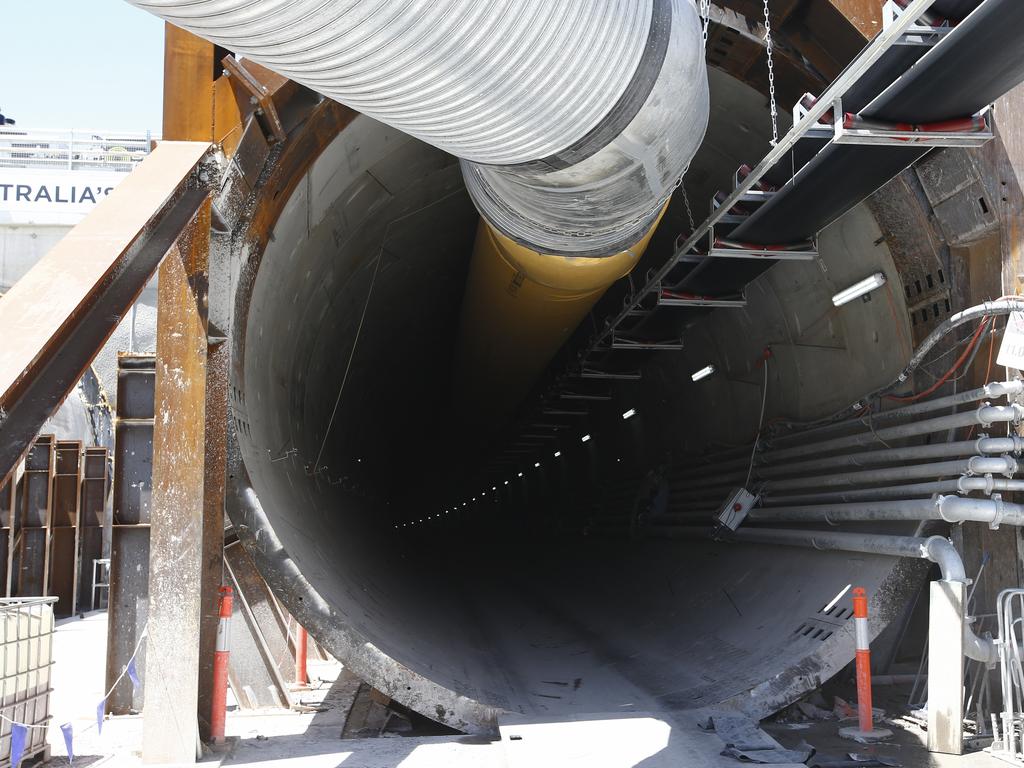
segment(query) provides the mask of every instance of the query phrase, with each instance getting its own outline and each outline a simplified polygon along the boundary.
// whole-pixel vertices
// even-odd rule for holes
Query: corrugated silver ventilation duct
[[[604,256],[632,246],[650,227],[702,140],[708,117],[708,89],[699,22],[692,0],[240,0],[128,0],[135,5],[336,100],[461,158],[468,188],[481,214],[497,229],[526,246],[548,254]]]

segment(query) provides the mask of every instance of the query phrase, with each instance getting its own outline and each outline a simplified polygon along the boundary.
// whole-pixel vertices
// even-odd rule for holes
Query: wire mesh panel
[[[54,626],[53,607],[56,597],[0,598],[0,621],[2,625],[2,639],[0,645],[0,768],[11,766],[11,732],[13,723],[28,725],[23,756],[27,758],[44,752],[47,747],[46,726],[50,720],[49,706]]]

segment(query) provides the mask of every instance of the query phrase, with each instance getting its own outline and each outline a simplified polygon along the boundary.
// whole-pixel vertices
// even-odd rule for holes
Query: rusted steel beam
[[[104,557],[104,538],[106,502],[110,485],[108,449],[104,447],[86,447],[83,459],[83,474],[80,497],[78,529],[78,564],[76,605],[79,612],[92,609],[92,581],[95,561]]]
[[[228,55],[222,61],[225,70],[230,76],[249,96],[255,103],[271,136],[277,141],[282,141],[288,138],[282,122],[278,114],[271,88],[280,88],[288,80],[278,75],[273,75],[274,80],[269,86],[263,82],[247,68],[247,64],[240,63],[233,55]]]
[[[12,472],[0,486],[0,519],[2,519],[2,533],[0,533],[0,565],[3,569],[1,574],[0,595],[5,596],[10,596],[12,545],[14,528],[16,473]]]
[[[76,610],[76,600],[79,542],[78,531],[82,476],[82,442],[75,440],[58,440],[56,444],[52,493],[51,515],[48,530],[48,562],[49,594],[57,596],[58,601],[54,608],[55,615],[61,617],[72,616]]]
[[[212,171],[204,167],[211,145],[204,143],[163,142],[82,221],[0,299],[0,327],[5,331],[5,343],[0,346],[0,477],[6,477],[22,457],[39,429],[72,389],[156,269],[177,236],[207,197]]]
[[[117,412],[115,435],[110,568],[108,603],[108,637],[105,688],[112,690],[107,699],[107,713],[124,714],[141,711],[144,705],[147,646],[139,641],[149,615],[149,579],[155,372],[155,355],[121,353],[118,357]],[[135,666],[143,678],[142,690],[137,691],[131,681],[120,675],[138,645],[140,651]]]
[[[882,3],[877,0],[828,0],[829,4],[833,6],[850,24],[861,33],[866,40],[871,38],[881,30],[882,12]]]
[[[55,439],[53,435],[41,435],[33,443],[25,459],[24,473],[18,483],[16,494],[17,512],[14,519],[14,544],[12,550],[12,573],[11,596],[18,597],[47,595],[47,544],[52,505],[52,494],[54,471],[54,451]]]
[[[208,330],[207,284],[210,235],[210,202],[206,200],[159,271],[155,420],[153,440],[153,487],[150,536],[149,625],[143,733],[143,760],[152,763],[193,763],[199,746],[198,714],[198,679],[202,609],[212,596],[201,594],[212,522],[219,521],[223,532],[223,508],[208,509],[205,503]],[[177,722],[178,728],[167,728],[167,722]]]
[[[212,44],[178,27],[165,23],[163,113],[163,139],[213,141],[215,114],[215,50]]]
[[[190,461],[199,479],[169,476],[161,480],[159,460],[154,466],[157,509],[164,494],[200,495],[197,563],[188,580],[178,585],[180,589],[192,588],[190,595],[174,594],[170,584],[158,576],[165,568],[161,557],[177,563],[178,551],[161,546],[160,533],[154,532],[151,550],[151,608],[153,623],[170,620],[173,624],[160,628],[173,632],[176,617],[160,601],[167,598],[198,606],[193,652],[176,660],[184,686],[175,700],[160,698],[147,701],[147,723],[169,718],[199,724],[199,736],[207,737],[212,691],[212,667],[219,616],[217,594],[223,575],[224,481],[229,353],[221,339],[210,341],[210,281],[219,283],[212,296],[226,295],[230,271],[224,264],[210,264],[210,212],[209,206],[190,227],[180,249],[181,258],[161,269],[158,317],[158,404],[160,417],[177,424],[186,419],[201,438]],[[232,59],[210,43],[168,24],[166,30],[163,132],[165,139],[219,142],[226,156],[233,157],[243,137],[242,120],[261,105],[252,103],[248,95],[239,100],[236,79],[226,74],[220,60]],[[188,403],[186,399],[169,398],[159,387],[165,369],[204,378],[186,383],[204,400]],[[194,351],[168,342],[166,328],[186,325],[198,335],[195,323],[202,325],[202,345],[195,348],[196,360],[181,361],[179,354]],[[147,761],[165,761],[178,749],[178,759],[184,759],[189,747],[147,736],[144,746]],[[180,280],[180,266],[188,282],[167,289],[179,292],[174,300],[164,290],[164,279]],[[154,444],[162,446],[166,436],[162,423],[154,431]],[[183,516],[178,523],[186,524],[187,510],[173,509]],[[182,666],[194,663],[199,666],[187,672]],[[188,405],[197,406],[192,413],[182,410]],[[229,229],[220,221],[217,229]],[[169,518],[162,524],[174,525]]]

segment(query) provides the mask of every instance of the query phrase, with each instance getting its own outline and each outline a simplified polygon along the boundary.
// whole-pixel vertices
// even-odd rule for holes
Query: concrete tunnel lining
[[[837,672],[854,656],[848,594],[826,614],[821,610],[855,578],[874,597],[874,634],[881,630],[923,578],[924,565],[877,556],[679,541],[522,538],[529,530],[510,519],[476,520],[462,532],[418,538],[402,535],[392,527],[459,481],[459,448],[444,433],[461,291],[477,218],[452,157],[358,115],[317,158],[281,210],[264,250],[250,249],[235,305],[247,308],[234,334],[232,518],[275,592],[323,645],[375,687],[423,714],[466,731],[487,730],[500,710],[545,715],[690,709],[724,702],[759,716],[776,710]],[[896,313],[882,300],[857,306],[855,315],[828,312],[834,287],[881,266],[895,283],[897,273],[872,216],[862,206],[822,233],[822,265],[781,264],[752,284],[745,313],[708,315],[695,329],[684,353],[651,357],[639,391],[618,389],[598,438],[565,460],[561,478],[535,476],[519,505],[550,513],[544,494],[567,494],[624,461],[635,471],[660,462],[664,454],[749,439],[760,403],[760,372],[748,370],[749,359],[769,341],[776,345],[769,379],[769,410],[800,419],[828,413],[892,377],[909,355],[906,327],[892,344],[894,314],[906,322],[899,294]],[[750,88],[712,70],[712,100],[755,115],[762,98]],[[721,184],[744,158],[717,149],[717,159],[695,159],[710,171],[708,185]],[[688,377],[710,357],[737,374],[699,389]],[[341,405],[323,441],[365,305],[366,314]],[[727,108],[713,115],[709,137],[734,129]],[[639,408],[642,419],[623,423],[618,406]],[[913,527],[889,524],[870,529],[911,534]],[[739,153],[744,145],[730,139],[719,143]],[[825,371],[844,370],[822,387]]]

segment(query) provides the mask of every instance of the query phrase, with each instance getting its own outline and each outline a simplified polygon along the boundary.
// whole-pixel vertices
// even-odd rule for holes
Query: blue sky
[[[0,109],[24,128],[103,128],[160,131],[162,110],[163,22],[121,0],[2,0],[2,33],[0,37]]]

